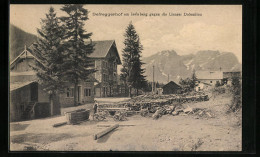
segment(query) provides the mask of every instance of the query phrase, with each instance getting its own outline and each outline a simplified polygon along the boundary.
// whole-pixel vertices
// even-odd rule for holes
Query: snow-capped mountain
[[[152,82],[152,77],[153,65],[154,67],[154,78],[156,82],[160,82],[165,83],[168,81],[168,74],[169,76],[169,80],[177,81],[178,82],[180,78],[185,78],[191,75],[193,70],[197,71],[198,70],[206,70],[215,71],[219,70],[226,71],[241,71],[242,65],[238,61],[237,57],[233,53],[229,52],[223,52],[207,50],[208,51],[200,51],[195,54],[183,55],[179,55],[173,50],[165,50],[167,51],[162,51],[148,57],[144,57],[143,60],[146,71],[145,75],[146,75],[148,80]]]

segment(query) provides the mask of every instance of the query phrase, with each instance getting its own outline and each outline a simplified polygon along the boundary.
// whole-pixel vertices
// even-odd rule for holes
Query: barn
[[[49,102],[49,93],[45,92],[39,83],[35,72],[31,67],[37,59],[33,54],[30,47],[28,48],[25,47],[24,51],[16,58],[10,63],[10,121],[17,121],[27,119],[39,118],[51,116],[60,114],[60,108],[73,106],[74,94],[74,85],[68,82],[66,92],[55,96],[53,99],[54,100],[53,105]],[[77,88],[78,92],[77,98],[79,103],[83,104],[89,102],[94,102],[94,79],[88,79],[88,80],[80,82]]]
[[[174,82],[172,81],[171,81],[162,87],[163,89],[163,94],[176,94],[180,93],[182,89],[181,86],[180,86]]]

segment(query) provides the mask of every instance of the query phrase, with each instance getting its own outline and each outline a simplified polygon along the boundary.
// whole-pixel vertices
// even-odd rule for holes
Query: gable
[[[90,54],[89,57],[94,58],[105,58],[111,47],[114,42],[114,40],[104,40],[102,41],[94,41],[92,42],[94,46],[94,49],[93,53]],[[84,43],[88,44],[91,42],[86,42]]]
[[[13,60],[10,64],[10,69],[12,69],[15,65],[20,63],[22,59],[23,60],[34,59],[38,60],[31,52],[30,48],[33,46],[31,45],[28,50],[26,47],[26,45],[24,51]]]
[[[105,58],[110,56],[108,55],[110,55],[114,56],[113,55],[117,57],[117,63],[120,64],[121,64],[121,62],[116,45],[114,40],[104,40],[100,41],[94,41],[92,42],[94,45],[94,49],[93,53],[92,53],[88,56],[91,58]],[[84,43],[89,44],[90,42],[86,42]]]
[[[172,81],[167,84],[163,86],[163,89],[170,88],[180,89],[181,87],[177,84],[174,82]]]
[[[116,57],[116,60],[117,64],[121,64],[121,62],[117,49],[115,45],[115,43],[114,43],[109,50],[106,56],[106,58],[115,57]]]

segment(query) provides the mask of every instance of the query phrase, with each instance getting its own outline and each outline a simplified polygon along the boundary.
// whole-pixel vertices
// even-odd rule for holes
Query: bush
[[[222,94],[226,92],[226,89],[223,87],[215,87],[214,89],[213,87],[213,92],[212,90],[213,94],[217,95]]]
[[[221,86],[220,82],[218,80],[215,85],[215,87],[217,87]]]
[[[229,111],[234,112],[235,112],[241,109],[242,107],[242,85],[239,79],[240,78],[235,77],[233,78],[232,79],[232,84],[231,88],[232,98],[231,104],[229,110]]]

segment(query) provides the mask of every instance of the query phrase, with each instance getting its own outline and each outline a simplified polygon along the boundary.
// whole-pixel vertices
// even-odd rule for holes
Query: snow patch
[[[169,76],[163,72],[162,71],[162,75],[167,76]],[[160,71],[161,71],[161,70],[160,69]]]
[[[194,63],[191,67],[192,71],[194,69],[195,65]]]
[[[188,71],[190,69],[190,65],[193,61],[193,59],[192,59],[187,63],[185,65],[187,68]]]
[[[169,56],[169,52],[167,52],[163,54],[165,55],[163,56],[167,56],[168,57]]]

